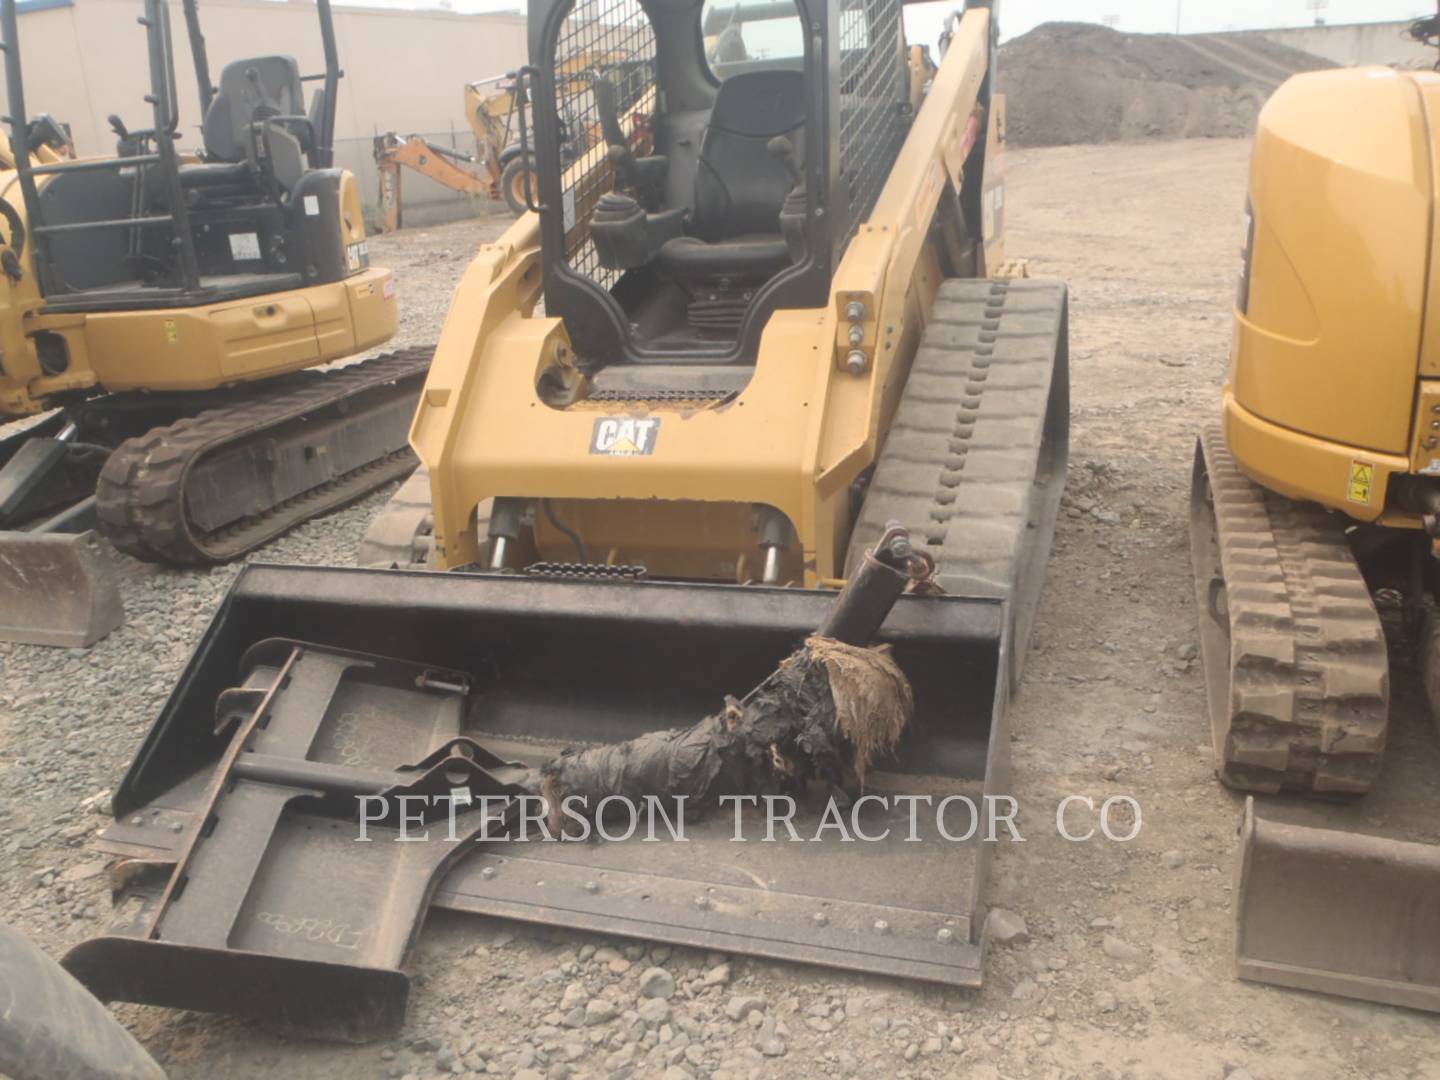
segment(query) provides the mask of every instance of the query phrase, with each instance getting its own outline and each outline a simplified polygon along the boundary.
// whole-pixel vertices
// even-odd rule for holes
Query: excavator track
[[[434,348],[420,347],[395,352],[330,372],[304,371],[237,395],[224,405],[123,442],[106,461],[97,486],[97,514],[103,534],[119,549],[141,560],[180,565],[218,564],[238,557],[304,521],[337,508],[414,469],[416,459],[407,442],[409,424]]]
[[[1264,489],[1244,476],[1226,447],[1219,427],[1203,431],[1197,445],[1191,503],[1191,538],[1202,647],[1218,775],[1230,787],[1262,792],[1297,791],[1333,797],[1364,794],[1379,772],[1386,740],[1389,688],[1386,642],[1378,613],[1348,544],[1341,521],[1317,505],[1297,502]]]
[[[1031,624],[1039,600],[1065,476],[1068,446],[1067,294],[1063,283],[1036,279],[1015,280],[957,279],[942,283],[853,533],[845,565],[849,576],[892,519],[912,527],[935,559],[940,583],[948,593],[1006,598],[1010,601],[1010,672],[1012,687],[1018,683]]]

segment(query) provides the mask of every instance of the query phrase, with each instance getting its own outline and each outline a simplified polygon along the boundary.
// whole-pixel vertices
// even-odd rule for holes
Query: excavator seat
[[[805,101],[803,72],[794,70],[764,70],[737,74],[722,82],[701,144],[694,184],[694,204],[687,235],[667,241],[659,250],[659,266],[677,277],[695,279],[725,276],[767,278],[792,261],[780,231],[779,215],[794,182],[785,163],[770,147],[771,140],[784,135],[797,153],[804,144]]]
[[[256,169],[258,125],[264,125],[265,163],[282,190],[288,191],[304,172],[304,154],[314,142],[312,121],[305,115],[302,84],[297,60],[289,56],[274,55],[238,60],[226,65],[221,76],[219,88],[204,117],[202,133],[207,161],[184,166],[179,170],[182,187],[209,190],[239,186],[253,187]]]

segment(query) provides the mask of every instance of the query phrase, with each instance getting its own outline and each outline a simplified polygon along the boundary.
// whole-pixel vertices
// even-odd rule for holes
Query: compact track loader
[[[1337,801],[1362,796],[1379,777],[1386,744],[1391,680],[1385,633],[1375,597],[1419,646],[1420,667],[1432,707],[1440,709],[1440,640],[1436,628],[1440,508],[1440,276],[1433,220],[1440,186],[1440,75],[1384,69],[1340,69],[1295,76],[1275,93],[1261,114],[1251,164],[1243,268],[1236,307],[1234,342],[1220,425],[1203,433],[1195,457],[1191,533],[1201,638],[1217,773],[1232,788],[1267,794],[1294,792]],[[1440,1008],[1440,861],[1420,845],[1278,822],[1247,812],[1239,917],[1239,968],[1244,977],[1435,1009]]]
[[[1002,276],[1004,103],[993,87],[997,31],[991,4],[972,3],[948,35],[938,70],[905,44],[899,0],[538,0],[529,7],[531,64],[520,74],[533,105],[534,209],[479,252],[458,286],[411,433],[425,466],[375,527],[366,559],[402,568],[247,567],[240,575],[116,795],[105,849],[123,857],[115,923],[66,962],[101,997],[256,1014],[350,1038],[383,1030],[404,1010],[406,954],[428,905],[965,986],[981,982],[986,835],[1005,838],[1006,706],[1020,673],[1064,483],[1068,424],[1066,288],[1060,283]],[[517,799],[535,789],[661,798],[749,793],[749,804],[686,818],[684,833],[580,843],[517,838]],[[356,843],[357,796],[443,792],[460,799],[454,843]],[[579,51],[598,57],[591,114],[605,141],[564,164],[557,73]],[[619,119],[641,112],[655,139],[637,155]],[[822,825],[832,805],[866,837],[847,842]],[[794,816],[777,825],[768,794],[793,796]],[[389,841],[404,824],[387,817],[368,836]],[[818,726],[795,738],[793,707]]]
[[[305,370],[384,343],[397,329],[395,283],[389,270],[370,268],[359,191],[353,174],[333,166],[335,103],[340,73],[328,0],[316,4],[327,64],[323,75],[302,77],[293,57],[274,55],[233,60],[213,85],[195,0],[183,5],[200,97],[202,150],[176,149],[181,125],[168,4],[146,0],[142,22],[148,50],[152,127],[132,131],[114,115],[118,156],[73,160],[54,153],[61,131],[48,117],[27,116],[14,0],[4,0],[3,23],[10,134],[0,173],[0,210],[7,234],[0,256],[0,418],[49,415],[0,439],[0,638],[48,644],[87,645],[120,622],[119,594],[104,553],[85,532],[94,526],[120,550],[143,560],[197,566],[236,558],[301,521],[342,504],[414,467],[405,432],[429,360],[429,350],[407,350],[323,374]],[[305,113],[303,78],[322,81]]]

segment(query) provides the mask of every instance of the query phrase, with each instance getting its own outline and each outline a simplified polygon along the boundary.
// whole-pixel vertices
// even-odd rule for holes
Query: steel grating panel
[[[841,181],[837,196],[848,197],[848,215],[845,234],[837,238],[837,252],[843,249],[870,212],[887,177],[903,135],[900,108],[905,96],[900,0],[841,0],[839,15],[839,38],[841,69],[839,136]]]
[[[597,251],[590,239],[588,222],[596,202],[613,187],[613,170],[605,158],[600,112],[592,88],[594,78],[605,78],[617,87],[617,110],[622,126],[628,128],[627,116],[655,87],[655,40],[652,25],[638,0],[578,0],[567,14],[559,30],[554,51],[555,110],[568,146],[561,159],[566,163],[562,187],[562,209],[566,238],[566,258],[571,268],[607,288],[619,277],[619,272],[600,267]]]

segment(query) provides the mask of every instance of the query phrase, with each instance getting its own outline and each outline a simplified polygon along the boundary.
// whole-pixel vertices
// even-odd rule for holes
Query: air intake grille
[[[599,198],[613,187],[613,172],[607,160],[600,114],[592,87],[595,78],[604,77],[617,88],[617,114],[623,131],[630,131],[632,113],[653,110],[655,79],[655,41],[652,26],[638,0],[578,0],[561,25],[554,52],[555,109],[562,131],[562,212],[566,236],[566,256],[570,267],[609,288],[619,273],[601,267],[589,231],[589,219]]]
[[[837,238],[837,251],[843,249],[873,207],[904,136],[900,107],[905,98],[900,0],[841,0],[839,15],[841,66],[840,109],[840,156],[841,186],[836,195],[849,198],[845,234]]]

